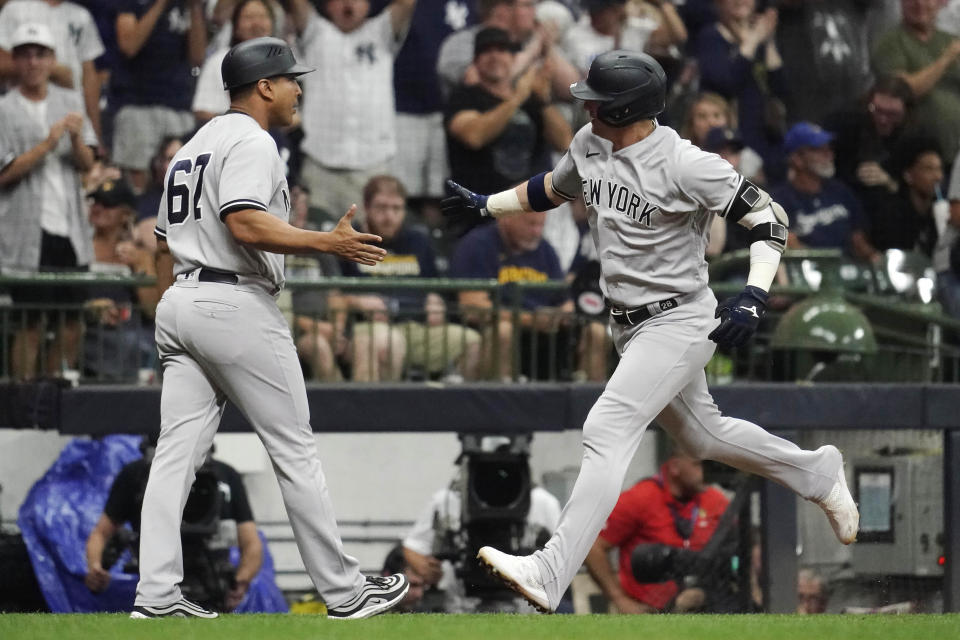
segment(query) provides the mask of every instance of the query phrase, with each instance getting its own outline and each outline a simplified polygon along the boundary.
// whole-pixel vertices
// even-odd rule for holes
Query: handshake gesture
[[[488,196],[474,193],[451,180],[446,180],[446,189],[448,197],[441,201],[441,213],[452,221],[460,221],[482,217],[486,217],[490,215],[486,208]]]

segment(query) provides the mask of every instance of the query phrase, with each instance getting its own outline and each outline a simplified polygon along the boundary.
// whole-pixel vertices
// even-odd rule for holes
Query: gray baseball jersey
[[[176,282],[165,291],[156,313],[156,343],[164,374],[160,410],[160,436],[143,501],[140,566],[136,606],[166,606],[180,599],[183,576],[180,521],[189,487],[212,442],[228,399],[241,411],[261,439],[275,467],[286,508],[307,572],[328,606],[337,606],[356,597],[365,582],[355,558],[345,555],[317,453],[302,372],[288,324],[273,297],[283,282],[283,256],[241,246],[223,222],[225,216],[240,209],[259,209],[287,221],[290,206],[283,166],[272,138],[250,117],[236,112],[213,118],[176,154],[168,170],[155,232],[167,242],[175,262]],[[203,268],[236,274],[236,284],[230,276],[203,277]]]
[[[614,153],[610,141],[592,134],[592,124],[579,131],[553,173],[554,190],[570,199],[582,192],[601,262],[603,291],[617,306],[634,307],[681,295],[683,301],[634,326],[610,324],[621,359],[583,425],[584,454],[579,476],[561,516],[557,531],[544,548],[532,556],[539,570],[550,607],[554,609],[583,562],[618,499],[624,476],[648,424],[654,419],[685,451],[696,458],[716,460],[779,482],[812,501],[825,498],[843,472],[842,458],[834,446],[807,452],[748,421],[722,415],[711,397],[703,370],[717,346],[706,337],[717,324],[714,314],[716,300],[707,285],[707,271],[704,256],[712,216],[727,209],[743,180],[727,162],[684,141],[670,127],[658,126],[647,138]]]
[[[199,130],[177,153],[169,165],[157,220],[156,235],[166,240],[175,259],[175,274],[179,275],[203,267],[244,275],[265,277],[279,288],[284,284],[284,261],[281,255],[253,249],[237,243],[224,223],[224,217],[231,212],[243,209],[259,209],[287,221],[289,216],[290,198],[283,164],[274,141],[251,117],[240,113],[228,113],[213,119]]]
[[[708,282],[704,253],[709,237],[710,223],[715,212],[722,212],[735,195],[742,179],[730,164],[715,154],[705,152],[683,139],[672,128],[660,125],[643,141],[613,153],[610,141],[592,133],[592,125],[587,124],[577,132],[567,152],[552,173],[554,191],[570,199],[581,193],[588,210],[590,226],[602,267],[601,289],[616,306],[634,307],[701,290]]]

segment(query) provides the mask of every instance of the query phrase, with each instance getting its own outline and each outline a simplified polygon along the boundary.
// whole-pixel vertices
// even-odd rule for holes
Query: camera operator
[[[703,549],[713,534],[729,502],[721,491],[704,486],[702,462],[675,450],[661,467],[658,474],[642,480],[622,494],[587,557],[585,562],[590,574],[603,592],[621,613],[653,613],[665,611],[685,612],[703,609],[710,597],[703,587],[697,586],[681,589],[674,580],[640,583],[634,575],[632,559],[634,550],[640,545],[649,545],[651,550],[672,548],[696,551]],[[614,547],[619,550],[619,576],[611,565],[609,553]],[[669,562],[674,556],[663,554],[661,558]],[[667,567],[665,573],[674,574]]]
[[[425,579],[410,566],[406,559],[402,544],[398,543],[387,554],[380,575],[385,577],[399,573],[404,573],[410,585],[408,592],[393,611],[400,613],[410,613],[417,612],[440,613],[442,609],[434,611],[430,609],[428,604],[424,603],[425,590],[427,585]]]
[[[504,500],[488,505],[490,513],[515,500],[508,494],[515,490],[529,492],[528,509],[517,518],[488,519],[484,509],[469,505],[464,509],[462,500],[471,481],[469,464],[465,463],[470,446],[465,439],[464,453],[458,460],[458,472],[449,487],[436,491],[402,542],[403,553],[408,569],[419,576],[428,587],[434,587],[440,594],[428,592],[426,601],[440,597],[443,603],[436,607],[450,613],[482,610],[489,611],[517,611],[516,599],[511,592],[483,592],[482,580],[485,576],[475,561],[476,550],[490,541],[483,539],[497,529],[499,533],[515,528],[519,536],[512,544],[531,551],[542,545],[553,532],[559,519],[561,508],[558,500],[543,488],[519,482],[505,491]],[[529,484],[529,470],[525,448],[527,441],[500,436],[486,436],[476,439],[479,455],[502,455],[504,462],[503,477],[525,478]],[[469,522],[466,513],[472,509],[482,522]],[[516,469],[508,469],[511,463],[516,463]],[[480,580],[476,579],[475,571],[480,574]]]
[[[243,482],[238,472],[227,464],[212,458],[213,447],[199,472],[186,507],[182,531],[184,556],[184,590],[193,585],[207,598],[197,597],[199,604],[223,611],[232,611],[242,602],[262,563],[263,551]],[[102,514],[86,543],[87,573],[85,577],[85,585],[95,593],[106,589],[111,579],[109,569],[125,548],[130,547],[135,553],[140,545],[134,541],[139,537],[142,502],[156,441],[155,435],[151,441],[145,437],[143,446],[144,458],[125,465],[115,478]],[[239,547],[240,559],[235,571],[229,563],[229,546],[234,543]],[[132,526],[133,536],[122,525],[128,522]]]

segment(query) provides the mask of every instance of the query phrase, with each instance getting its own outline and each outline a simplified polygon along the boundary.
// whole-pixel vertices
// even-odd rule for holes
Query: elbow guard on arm
[[[745,217],[741,222],[753,222],[750,228],[750,271],[748,277],[748,285],[755,286],[769,292],[779,264],[781,255],[786,247],[787,236],[786,215],[782,207],[778,203],[772,201],[762,210]]]
[[[748,180],[743,179],[737,192],[721,215],[731,222],[736,222],[750,230],[751,243],[750,247],[751,261],[748,285],[768,291],[771,285],[780,261],[780,256],[786,247],[788,218],[782,207],[771,199],[768,193]]]
[[[728,216],[733,212],[738,223],[750,230],[751,241],[750,250],[750,269],[746,286],[740,294],[723,301],[718,307],[715,316],[722,321],[707,337],[725,347],[733,347],[745,344],[755,332],[766,310],[768,293],[779,265],[780,257],[786,246],[787,232],[787,217],[782,207],[771,199],[764,191],[745,181],[734,200],[739,198],[746,184],[754,190],[749,199],[753,204],[745,206],[731,204],[724,213]]]

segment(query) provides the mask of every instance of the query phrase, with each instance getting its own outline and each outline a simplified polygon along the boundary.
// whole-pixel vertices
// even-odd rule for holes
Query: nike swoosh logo
[[[589,158],[594,156],[599,155],[600,152],[594,152],[596,151],[592,152],[587,152],[586,154],[586,158]]]

